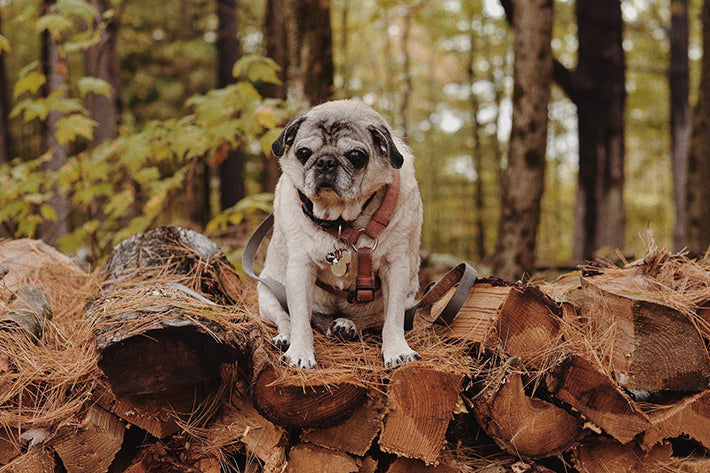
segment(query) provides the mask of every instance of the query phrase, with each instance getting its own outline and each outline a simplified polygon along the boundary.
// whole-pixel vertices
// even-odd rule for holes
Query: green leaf
[[[98,13],[96,9],[87,2],[82,0],[58,0],[56,5],[58,11],[65,15],[73,16],[77,16],[84,20],[84,23],[91,24],[94,18],[98,18]]]
[[[47,204],[42,204],[39,209],[40,214],[45,220],[52,221],[57,221],[58,216],[56,211],[51,205]]]
[[[60,118],[56,123],[55,137],[60,145],[70,143],[80,136],[90,140],[93,138],[93,131],[95,126],[97,126],[97,122],[81,114],[74,114]]]
[[[46,79],[45,75],[35,70],[29,72],[18,80],[15,85],[13,95],[13,99],[17,100],[21,95],[27,92],[34,94],[46,83]]]
[[[74,28],[74,24],[70,19],[63,15],[54,13],[50,13],[42,16],[36,23],[36,27],[40,32],[47,30],[55,37],[59,37],[64,33],[70,31]]]
[[[94,77],[82,77],[76,81],[81,97],[84,97],[90,93],[92,93],[110,98],[112,94],[112,88],[109,82],[102,79]]]
[[[10,118],[15,118],[21,115],[26,123],[38,117],[41,121],[45,120],[49,112],[49,109],[45,100],[43,99],[31,100],[27,99],[20,102],[14,107],[10,114]]]
[[[272,152],[271,148],[272,144],[278,137],[282,131],[282,128],[272,128],[263,135],[260,140],[262,151],[266,157],[271,157]]]
[[[282,68],[273,60],[259,55],[249,54],[239,59],[234,65],[232,73],[233,77],[240,77],[245,76],[250,82],[265,82],[279,85],[282,83],[278,77],[277,73]]]
[[[11,53],[12,51],[10,42],[6,37],[1,34],[0,35],[0,54],[4,51]]]

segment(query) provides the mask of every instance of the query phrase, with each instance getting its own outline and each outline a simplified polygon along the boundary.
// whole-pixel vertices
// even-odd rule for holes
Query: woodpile
[[[121,242],[101,268],[87,274],[69,259],[38,240],[0,241],[0,472],[137,473],[160,472],[435,472],[710,472],[710,261],[697,261],[656,248],[651,241],[646,257],[623,268],[591,265],[551,283],[534,286],[489,279],[478,280],[455,320],[448,326],[431,325],[455,289],[431,306],[422,308],[407,339],[423,360],[387,370],[382,366],[379,335],[367,332],[358,342],[334,341],[316,333],[316,354],[321,369],[302,372],[282,366],[269,341],[276,331],[258,320],[254,286],[240,279],[219,248],[200,234],[169,226]]]

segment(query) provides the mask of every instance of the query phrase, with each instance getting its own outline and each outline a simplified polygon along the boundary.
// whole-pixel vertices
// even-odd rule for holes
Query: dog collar
[[[297,189],[299,199],[301,203],[301,211],[317,226],[327,232],[336,232],[340,229],[346,228],[352,225],[353,221],[347,221],[340,217],[335,220],[327,220],[316,217],[313,211],[313,202],[301,191]],[[362,213],[366,209],[373,200],[377,193],[375,191],[362,206],[361,211]]]

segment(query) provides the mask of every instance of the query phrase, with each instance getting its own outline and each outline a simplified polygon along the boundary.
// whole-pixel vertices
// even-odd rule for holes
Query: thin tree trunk
[[[286,11],[287,5],[287,0],[268,0],[265,25],[266,47],[267,56],[274,60],[281,68],[277,75],[283,84],[266,84],[264,88],[264,96],[286,100],[288,96],[288,87],[289,55],[288,51]],[[280,175],[280,169],[278,161],[274,156],[269,156],[264,163],[263,192],[274,192],[276,184]]]
[[[673,175],[676,222],[674,230],[674,246],[677,251],[685,247],[687,235],[686,193],[688,174],[688,158],[691,123],[689,100],[689,72],[688,49],[689,35],[688,12],[688,0],[671,0],[670,54],[669,82],[671,102],[671,147]]]
[[[401,39],[402,45],[402,54],[403,60],[402,67],[403,79],[401,87],[400,118],[400,125],[404,136],[408,136],[408,111],[413,85],[413,81],[411,67],[411,55],[409,49],[411,29],[412,17],[417,11],[413,9],[407,9],[402,17],[403,22],[402,35]]]
[[[572,97],[578,109],[579,148],[580,156],[574,248],[573,258],[578,261],[593,257],[595,252],[603,248],[609,251],[623,247],[625,218],[623,199],[624,175],[624,112],[626,95],[625,86],[625,59],[622,44],[622,34],[623,26],[620,0],[587,0],[576,3],[579,49],[575,81],[577,86]]]
[[[10,104],[8,92],[8,82],[7,73],[5,65],[5,53],[0,51],[0,164],[6,163],[13,159],[13,150],[11,132],[10,134],[9,120]],[[0,25],[2,20],[0,17]],[[0,32],[2,31],[0,26]]]
[[[710,54],[705,54],[702,59],[701,68],[701,76],[698,99],[693,118],[693,125],[689,158],[687,190],[688,221],[687,234],[687,247],[694,254],[704,254],[710,245],[710,207],[708,203],[710,199],[710,148]],[[704,51],[710,51],[710,0],[705,0],[703,4],[702,16],[703,32],[703,47]]]
[[[106,22],[106,27],[101,33],[101,38],[98,44],[87,50],[85,58],[86,76],[103,79],[111,85],[111,93],[110,97],[98,94],[90,93],[87,97],[87,107],[90,115],[98,124],[94,131],[92,147],[116,137],[118,125],[122,109],[120,67],[120,62],[117,49],[120,15]],[[111,2],[107,0],[92,0],[92,4],[101,15],[111,7]]]
[[[470,31],[470,47],[467,68],[469,88],[470,119],[472,128],[471,133],[471,138],[473,141],[473,160],[475,173],[476,175],[474,205],[475,211],[474,223],[476,231],[476,236],[474,244],[474,253],[480,261],[485,257],[485,248],[486,230],[483,217],[484,209],[484,190],[482,166],[482,159],[483,155],[481,143],[481,128],[478,121],[479,103],[478,98],[473,91],[473,87],[476,80],[475,69],[475,45],[479,35],[472,29]],[[469,18],[469,24],[473,23],[474,15]]]
[[[514,65],[513,120],[508,155],[508,166],[504,173],[501,212],[493,273],[504,279],[515,280],[534,269],[536,238],[540,217],[540,205],[544,186],[547,134],[547,112],[553,68],[551,46],[553,7],[553,0],[530,0],[517,3],[513,24],[515,34],[514,45],[515,60]]]
[[[237,0],[217,0],[217,13],[219,22],[218,29],[217,47],[218,87],[224,87],[235,82],[232,72],[234,64],[240,56],[240,45],[237,35]],[[237,149],[228,151],[226,159],[219,165],[220,187],[220,205],[223,210],[234,205],[245,196],[244,181],[244,166],[242,153]]]
[[[45,96],[66,88],[66,58],[61,56],[58,43],[46,29],[42,34],[43,42],[43,71],[46,77],[44,92]],[[57,217],[57,221],[44,221],[39,228],[39,234],[44,241],[51,244],[55,243],[58,238],[69,232],[69,221],[70,206],[67,198],[55,187],[53,197],[50,198],[49,203],[55,210]],[[50,111],[44,124],[43,137],[43,149],[52,152],[52,158],[47,164],[47,169],[51,171],[57,171],[66,163],[68,154],[66,145],[59,144],[55,138],[56,124],[63,114],[56,111]],[[46,13],[55,0],[44,0],[43,8]]]

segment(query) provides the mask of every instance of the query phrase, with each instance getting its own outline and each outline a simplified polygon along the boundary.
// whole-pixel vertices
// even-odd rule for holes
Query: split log
[[[474,403],[473,411],[479,424],[490,437],[494,439],[499,446],[512,455],[528,459],[538,459],[558,455],[576,445],[583,435],[582,421],[561,408],[542,400],[528,397],[524,392],[521,374],[510,372],[493,393],[479,397]]]
[[[561,309],[547,296],[537,288],[521,285],[512,285],[499,280],[481,280],[476,282],[471,292],[452,323],[438,331],[444,338],[490,348],[498,348],[508,355],[517,357],[530,367],[540,367],[558,343]],[[424,311],[423,316],[428,320],[435,320],[448,302],[456,288],[452,288],[441,300],[436,302],[429,311]]]
[[[461,470],[444,464],[430,466],[424,463],[423,461],[414,459],[400,457],[395,460],[386,471],[386,473],[456,473]]]
[[[648,414],[652,424],[650,429],[643,434],[643,444],[647,449],[667,439],[687,436],[703,445],[706,449],[710,449],[710,389],[698,394],[690,396],[670,406],[654,410]]]
[[[356,409],[352,415],[342,422],[331,427],[307,430],[301,434],[301,440],[322,447],[345,452],[361,457],[365,456],[373,441],[382,429],[384,416],[384,399],[372,391],[366,402]]]
[[[105,473],[108,469],[122,445],[125,429],[124,424],[114,415],[96,406],[92,406],[88,410],[83,420],[77,424],[68,423],[59,427],[54,435],[49,441],[49,445],[53,447],[61,459],[67,473]]]
[[[39,445],[30,448],[26,453],[16,458],[7,465],[0,467],[0,473],[55,473],[56,463],[54,452],[49,448],[43,445]]]
[[[10,299],[9,303],[12,310],[0,316],[0,331],[5,330],[23,330],[37,339],[40,339],[44,330],[45,321],[52,319],[52,310],[46,295],[42,290],[32,285],[24,285],[15,292]]]
[[[618,383],[628,389],[655,391],[700,391],[710,386],[710,361],[704,342],[695,325],[687,316],[653,298],[639,293],[650,286],[641,276],[614,277],[603,275],[582,278],[582,286],[599,295],[598,310],[591,310],[588,315],[599,331],[613,334],[608,343],[611,348],[611,365]]]
[[[707,473],[710,469],[710,458],[686,458],[679,462],[673,464],[675,471],[687,473]]]
[[[129,395],[116,400],[110,408],[110,411],[125,421],[144,430],[158,439],[162,439],[181,430],[178,421],[187,421],[200,404],[215,387],[207,381],[190,386],[155,394],[139,395]]]
[[[15,430],[7,430],[0,428],[0,465],[5,465],[15,458],[21,453],[20,442],[17,431]]]
[[[421,362],[414,362],[399,367],[392,373],[389,384],[387,405],[389,409],[379,441],[382,450],[402,456],[421,459],[428,464],[435,463],[445,444],[445,435],[460,393],[463,377],[461,373],[449,372]]]
[[[98,365],[104,373],[116,397],[139,394],[151,394],[193,385],[215,373],[221,364],[235,361],[239,350],[238,343],[210,308],[214,304],[198,293],[207,294],[219,303],[232,303],[242,295],[238,277],[222,252],[214,243],[198,233],[174,227],[162,227],[157,230],[130,238],[115,247],[104,269],[107,279],[104,290],[88,304],[86,314],[93,323],[99,357]]]
[[[306,444],[299,444],[291,449],[288,456],[288,462],[285,473],[310,473],[314,472],[331,473],[359,473],[361,467],[356,459],[351,456],[344,453],[330,450]]]
[[[246,451],[247,458],[254,457],[258,458],[262,465],[262,472],[267,473],[280,472],[285,460],[285,431],[262,416],[256,411],[249,399],[241,393],[247,389],[240,385],[230,398],[229,404],[224,406],[223,412],[215,421],[210,428],[211,435],[205,446],[207,450],[237,443],[243,444]]]
[[[602,372],[599,366],[578,355],[570,354],[557,363],[546,376],[546,383],[548,391],[555,397],[569,404],[580,412],[588,419],[623,444],[630,442],[636,435],[647,430],[651,425],[650,419],[637,407],[632,399],[624,392],[618,386],[609,376]]]
[[[332,426],[349,417],[367,398],[367,390],[354,375],[345,378],[341,375],[329,378],[327,374],[315,376],[306,382],[291,370],[280,365],[278,355],[260,326],[256,325],[247,335],[250,357],[242,359],[241,368],[247,379],[251,380],[249,392],[256,408],[262,415],[274,423],[287,428],[296,427],[308,428]]]
[[[582,473],[603,473],[616,472],[639,473],[658,473],[669,471],[668,466],[671,462],[672,448],[669,444],[660,445],[648,452],[643,452],[638,445],[633,444],[623,445],[613,441],[597,440],[579,446],[573,453],[573,462],[576,468]]]

